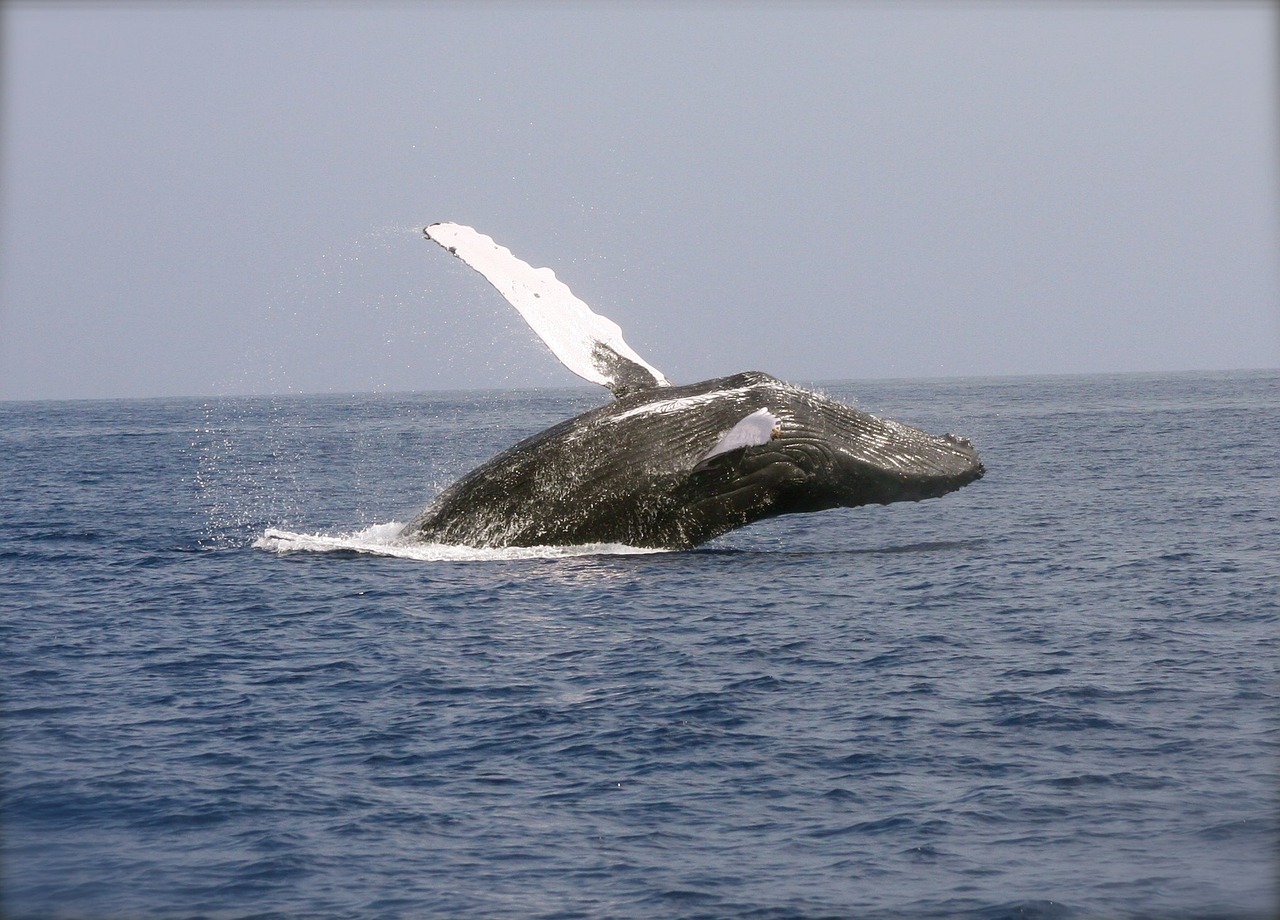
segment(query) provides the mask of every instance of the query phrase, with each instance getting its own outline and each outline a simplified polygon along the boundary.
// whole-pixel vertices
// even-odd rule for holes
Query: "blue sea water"
[[[3,639],[3,916],[8,917],[680,917],[1259,918],[1276,916],[1280,747],[1280,372],[844,383],[825,390],[880,415],[973,438],[989,468],[987,478],[939,501],[796,516],[756,525],[691,552],[636,554],[608,548],[522,554],[397,552],[386,543],[389,522],[409,520],[439,489],[503,447],[606,398],[592,390],[0,404],[0,635]]]

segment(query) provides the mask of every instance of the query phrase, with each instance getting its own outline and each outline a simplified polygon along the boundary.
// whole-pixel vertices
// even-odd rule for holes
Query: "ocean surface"
[[[640,553],[606,546],[506,553],[393,545],[388,536],[454,479],[509,444],[608,398],[602,389],[0,404],[0,688],[3,692],[1,914],[7,918],[295,917],[674,918],[1274,918],[1280,824],[1280,371],[825,384],[828,394],[897,420],[972,437],[988,467],[987,478],[941,500],[780,518],[729,535],[693,552]]]

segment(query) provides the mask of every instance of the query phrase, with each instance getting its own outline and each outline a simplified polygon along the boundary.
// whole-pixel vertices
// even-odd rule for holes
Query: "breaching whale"
[[[934,436],[909,426],[867,414],[817,393],[753,371],[676,387],[624,343],[619,327],[578,300],[550,269],[530,267],[488,237],[460,224],[444,223],[427,226],[423,233],[478,271],[499,290],[570,370],[613,391],[615,400],[556,425],[513,446],[454,483],[402,531],[402,537],[428,542],[486,547],[616,543],[649,548],[686,549],[753,522],[776,515],[940,497],[981,477],[985,470],[970,441],[951,435]]]

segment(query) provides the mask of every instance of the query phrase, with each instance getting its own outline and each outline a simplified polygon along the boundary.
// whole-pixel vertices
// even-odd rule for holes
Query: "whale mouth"
[[[980,478],[986,471],[972,441],[954,434],[934,435],[904,423],[874,416],[833,401],[819,406],[816,421],[824,440],[835,454],[835,467],[832,471],[838,480],[853,478],[861,488],[874,484],[892,500],[915,500],[943,495]]]
[[[843,486],[840,490],[859,504],[922,500],[941,497],[985,476],[985,467],[970,441],[953,435],[929,436],[911,429],[918,436],[897,446],[878,451],[847,451],[839,448],[834,479]]]

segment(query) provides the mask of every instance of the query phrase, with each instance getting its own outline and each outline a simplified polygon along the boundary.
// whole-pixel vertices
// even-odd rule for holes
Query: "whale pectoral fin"
[[[620,327],[610,319],[594,312],[547,268],[534,268],[491,239],[467,226],[451,223],[439,223],[424,227],[424,235],[485,277],[519,313],[565,367],[588,381],[606,386],[617,396],[648,388],[670,385],[660,371],[650,365],[625,343]]]
[[[700,457],[693,471],[699,472],[707,468],[709,462],[720,456],[730,454],[748,447],[764,445],[780,435],[780,419],[766,408],[762,408],[745,416],[720,437],[710,449]]]

